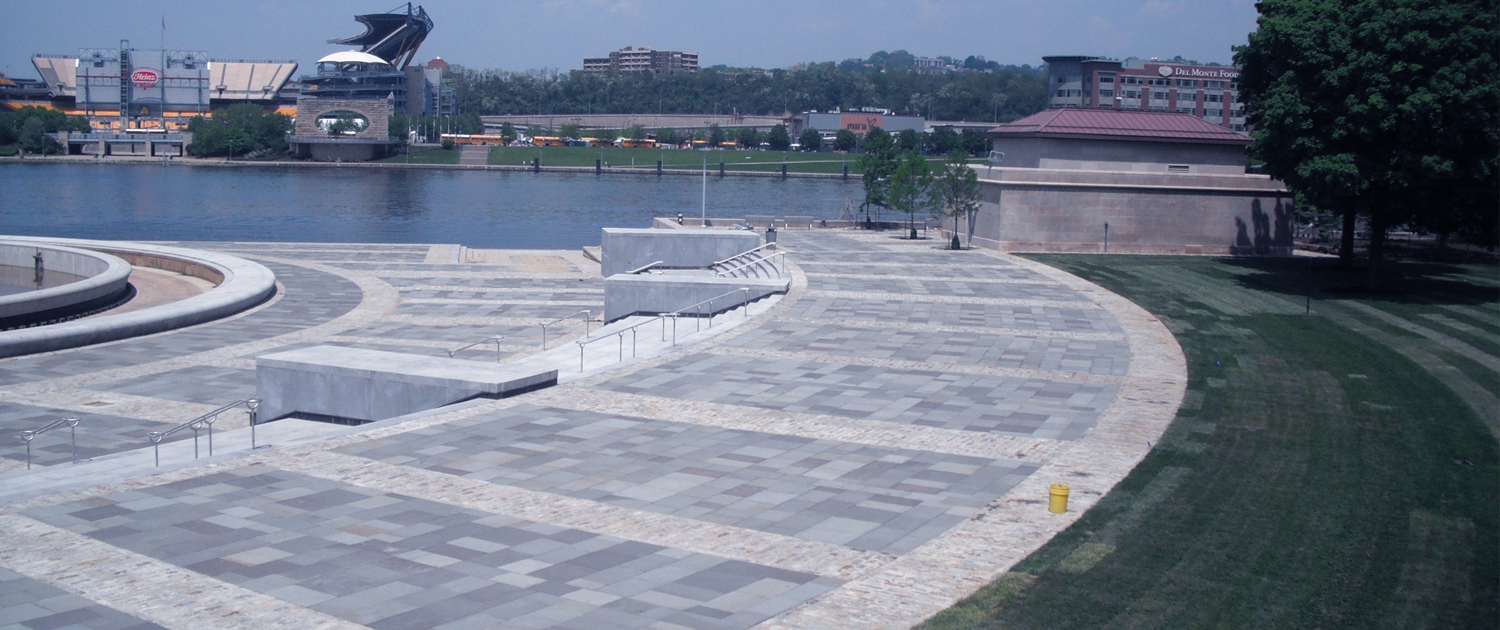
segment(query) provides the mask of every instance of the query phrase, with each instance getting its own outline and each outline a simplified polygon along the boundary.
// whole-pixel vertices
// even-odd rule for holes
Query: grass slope
[[[788,163],[788,173],[841,173],[846,164],[852,177],[859,174],[858,156],[833,153],[810,153],[765,151],[652,149],[561,147],[493,147],[490,152],[489,165],[530,165],[533,158],[540,157],[543,166],[593,167],[600,158],[612,168],[635,168],[645,172],[654,172],[657,160],[661,160],[665,169],[703,169],[706,158],[709,172],[715,174],[721,161],[727,171],[779,172],[783,162]],[[931,156],[929,160],[936,168],[944,158]],[[984,160],[975,160],[974,164],[983,164]]]
[[[379,160],[379,162],[390,163],[438,164],[458,164],[461,151],[457,148],[450,150],[444,150],[438,147],[427,147],[412,147],[410,156],[402,154]]]
[[[1176,335],[1188,359],[1189,386],[1181,413],[1149,456],[1089,513],[995,582],[920,626],[923,630],[978,628],[1500,628],[1500,455],[1497,451],[1500,380],[1500,273],[1494,266],[1397,265],[1392,285],[1401,292],[1376,297],[1328,290],[1361,282],[1362,274],[1337,271],[1335,261],[1106,256],[1035,256],[1129,298],[1161,318]],[[1310,286],[1313,316],[1303,315]]]

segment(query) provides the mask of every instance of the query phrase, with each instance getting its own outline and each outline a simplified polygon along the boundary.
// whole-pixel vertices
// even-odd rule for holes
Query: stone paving
[[[512,399],[469,402],[416,417],[330,431],[308,442],[166,465],[159,473],[75,482],[49,492],[13,491],[0,507],[0,630],[52,628],[905,628],[991,580],[1067,525],[1127,473],[1165,429],[1181,400],[1185,372],[1180,351],[1164,326],[1132,304],[1066,274],[1021,259],[857,232],[783,231],[780,243],[793,262],[793,290],[767,312],[715,338]],[[13,434],[63,415],[80,416],[79,456],[101,458],[143,446],[142,436],[254,392],[254,356],[323,343],[431,355],[496,334],[505,339],[466,351],[466,359],[515,361],[541,352],[541,324],[582,310],[603,311],[599,268],[575,252],[472,250],[450,245],[197,243],[176,245],[232,252],[273,268],[282,288],[269,303],[226,320],[147,337],[0,362],[0,431]],[[38,437],[33,455],[44,471],[71,465],[66,432]],[[0,448],[0,487],[25,488],[24,451],[9,443]],[[1046,485],[1071,483],[1073,510],[1060,516],[1045,512]],[[582,336],[583,323],[575,319],[548,327],[549,348]],[[216,426],[244,426],[242,413]]]

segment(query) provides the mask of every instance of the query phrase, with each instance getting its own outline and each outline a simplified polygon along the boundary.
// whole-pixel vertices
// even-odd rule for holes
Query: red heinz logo
[[[139,69],[132,72],[130,79],[137,87],[145,89],[155,87],[160,80],[160,76],[159,72],[153,69]]]

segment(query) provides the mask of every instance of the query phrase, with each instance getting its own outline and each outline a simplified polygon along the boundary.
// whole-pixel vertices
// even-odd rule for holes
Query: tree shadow
[[[1235,216],[1236,236],[1229,249],[1232,256],[1291,256],[1293,245],[1293,236],[1292,223],[1294,215],[1290,204],[1278,199],[1270,214],[1264,211],[1261,199],[1254,199],[1251,203],[1251,225],[1247,225],[1242,218]]]
[[[1322,300],[1355,299],[1417,304],[1458,304],[1462,305],[1493,304],[1500,300],[1500,287],[1487,286],[1465,278],[1473,274],[1475,267],[1439,262],[1401,261],[1384,263],[1382,287],[1372,290],[1364,285],[1366,269],[1362,267],[1346,268],[1335,258],[1269,258],[1235,257],[1222,259],[1224,265],[1253,272],[1238,275],[1236,282],[1243,288],[1304,298],[1311,289],[1313,297]]]

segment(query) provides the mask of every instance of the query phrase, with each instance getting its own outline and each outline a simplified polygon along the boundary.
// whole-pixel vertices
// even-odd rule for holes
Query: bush
[[[442,150],[453,150],[455,145],[454,141],[450,138],[444,138],[441,142]]]

